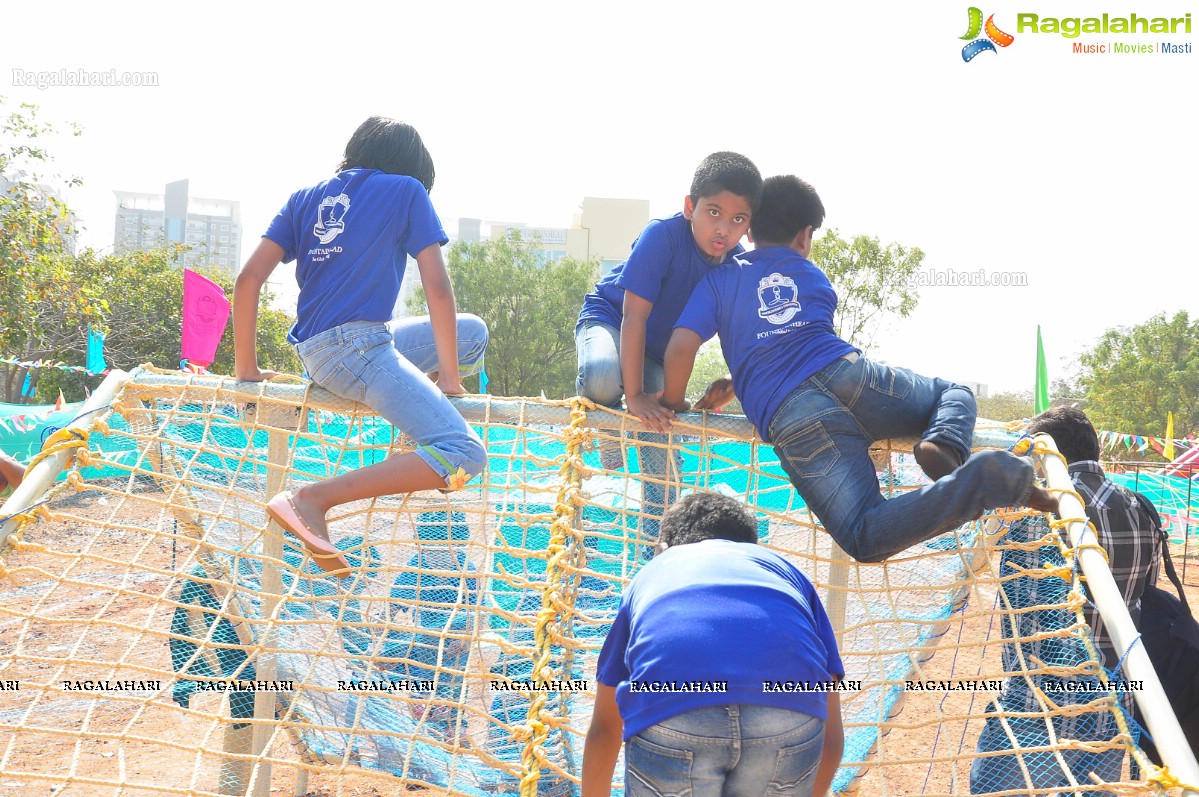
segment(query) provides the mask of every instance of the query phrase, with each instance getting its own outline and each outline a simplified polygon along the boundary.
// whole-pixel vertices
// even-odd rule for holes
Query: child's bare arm
[[[828,692],[827,717],[825,724],[823,747],[813,786],[812,797],[824,797],[829,791],[834,777],[843,755],[844,737],[839,697],[836,692]]]
[[[448,395],[464,394],[465,390],[461,383],[458,360],[457,325],[457,314],[455,296],[439,243],[434,243],[424,249],[415,256],[425,292],[438,356],[438,387]]]
[[[674,330],[666,350],[664,366],[664,387],[660,399],[663,405],[675,411],[686,411],[690,406],[685,397],[687,385],[694,367],[694,360],[702,341],[699,335],[690,329],[679,327]]]
[[[235,377],[242,381],[262,381],[278,375],[273,371],[259,369],[257,358],[257,330],[258,312],[261,288],[284,256],[284,249],[268,238],[262,238],[254,251],[244,265],[235,282],[232,313],[234,328]]]
[[[598,682],[592,719],[585,742],[582,772],[582,797],[610,797],[613,774],[622,742],[623,726],[615,698],[615,688]]]
[[[644,375],[646,332],[646,322],[653,307],[652,303],[627,290],[624,295],[623,314],[620,336],[620,348],[621,370],[628,411],[638,417],[648,427],[657,431],[667,431],[674,418],[673,413],[658,402],[657,397],[644,394]]]
[[[18,461],[0,450],[0,492],[10,486],[14,488],[20,485],[23,479],[25,471],[25,467]]]

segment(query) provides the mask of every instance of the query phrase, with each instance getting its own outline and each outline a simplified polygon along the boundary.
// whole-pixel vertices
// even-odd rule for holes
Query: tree
[[[490,393],[505,396],[535,396],[543,393],[550,398],[574,396],[577,370],[573,329],[584,297],[595,281],[598,263],[568,258],[547,261],[542,252],[515,236],[480,242],[457,242],[448,249],[448,267],[459,311],[473,313],[484,319],[491,333],[486,362]],[[427,312],[422,288],[409,301],[409,310],[418,314]]]
[[[68,242],[73,232],[73,214],[48,184],[79,185],[79,179],[46,178],[38,173],[53,161],[40,142],[55,129],[37,118],[38,108],[28,104],[12,107],[0,99],[0,355],[23,361],[45,360],[78,366],[85,362],[88,326],[107,333],[105,353],[111,367],[128,368],[148,362],[170,369],[179,362],[182,308],[181,246],[105,257],[89,249],[75,257]],[[71,399],[82,397],[84,386],[98,382],[98,377],[52,369],[32,369],[29,373],[34,395],[22,395],[26,369],[0,362],[0,388],[4,402],[55,400],[60,389]],[[301,366],[285,339],[291,320],[286,314],[268,308],[269,294],[263,294],[260,312],[259,351],[263,367],[298,373]],[[232,373],[232,335],[225,335],[211,369],[216,372]],[[231,280],[222,273],[206,273],[231,293]]]
[[[911,314],[919,301],[913,280],[924,258],[923,250],[892,243],[882,246],[878,238],[859,235],[849,241],[841,238],[836,229],[830,229],[814,242],[811,259],[825,272],[840,298],[834,321],[835,332],[843,339],[863,349],[868,349],[885,318],[893,313],[904,318]]]
[[[1162,312],[1138,326],[1113,328],[1104,333],[1094,347],[1080,356],[1082,371],[1080,383],[1085,392],[1088,415],[1098,428],[1150,436],[1165,436],[1167,413],[1173,413],[1175,439],[1199,432],[1199,320],[1192,321],[1184,310],[1169,318]]]
[[[183,268],[179,265],[185,248],[176,246],[116,255],[100,255],[88,248],[73,261],[71,271],[74,279],[93,288],[104,297],[105,357],[111,368],[129,369],[148,362],[167,370],[179,366],[182,323]],[[264,368],[298,374],[303,368],[285,337],[293,319],[281,311],[268,307],[272,296],[264,292],[260,302],[258,336],[259,361]],[[40,375],[38,394],[43,400],[54,398],[60,388],[69,396],[82,395],[82,384],[90,377],[58,371],[47,371]],[[82,363],[86,355],[86,326],[69,329],[69,344],[58,350],[55,357],[68,363]],[[232,329],[228,326],[209,370],[230,375],[233,371]],[[221,285],[231,299],[233,281],[225,270],[193,269]]]
[[[1033,396],[1030,390],[1023,391],[1005,392],[986,397],[977,397],[978,417],[998,421],[1007,422],[1032,418],[1034,406]]]
[[[75,279],[71,271],[68,240],[72,232],[72,217],[66,205],[46,184],[49,179],[37,173],[52,161],[38,140],[55,132],[53,127],[38,120],[36,107],[25,103],[12,109],[0,96],[0,355],[26,361],[56,358],[56,353],[69,342],[67,330],[100,322],[106,306],[96,289]],[[0,363],[0,389],[6,402],[14,402],[21,396],[26,370],[18,366]],[[77,185],[79,181],[71,178],[66,185]]]

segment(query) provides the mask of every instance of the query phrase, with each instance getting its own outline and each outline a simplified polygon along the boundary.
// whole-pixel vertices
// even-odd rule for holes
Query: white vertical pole
[[[838,645],[842,645],[847,607],[847,589],[849,566],[849,556],[836,542],[832,542],[831,558],[828,577],[829,588],[826,601],[826,613],[837,637]]]
[[[268,468],[266,478],[266,497],[272,496],[283,489],[286,478],[289,430],[298,429],[302,409],[290,404],[273,403],[260,399],[252,411],[259,424],[268,426]],[[255,759],[247,794],[251,797],[269,797],[272,765],[263,759],[275,730],[276,698],[272,691],[257,691],[255,695],[253,732],[250,751]],[[280,565],[283,555],[283,530],[272,520],[263,538],[263,567],[261,579],[262,594],[260,619],[265,620],[275,613],[282,591],[282,582]],[[259,637],[263,652],[255,661],[255,678],[259,681],[276,681],[278,673],[277,661],[274,652],[276,634],[270,625],[265,625]],[[249,407],[246,416],[253,415]]]

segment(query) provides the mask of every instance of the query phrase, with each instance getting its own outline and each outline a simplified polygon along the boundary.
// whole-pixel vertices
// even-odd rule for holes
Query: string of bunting
[[[1098,430],[1098,436],[1101,447],[1105,449],[1119,448],[1122,444],[1127,451],[1135,450],[1146,453],[1151,447],[1160,453],[1166,447],[1173,446],[1177,454],[1181,454],[1197,443],[1193,437],[1182,439],[1122,433],[1106,430]]]
[[[72,372],[78,372],[96,375],[106,373],[106,370],[94,372],[83,366],[76,366],[68,365],[62,362],[56,362],[48,360],[43,360],[27,361],[9,357],[0,357],[0,364],[9,365],[29,369],[51,369]]]

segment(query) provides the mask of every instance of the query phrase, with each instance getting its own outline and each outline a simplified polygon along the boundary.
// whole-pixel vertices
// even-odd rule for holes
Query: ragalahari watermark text
[[[12,86],[34,88],[41,90],[63,87],[159,87],[159,76],[157,72],[135,71],[120,71],[114,68],[103,70],[74,69],[60,68],[56,70],[31,70],[12,68]]]

